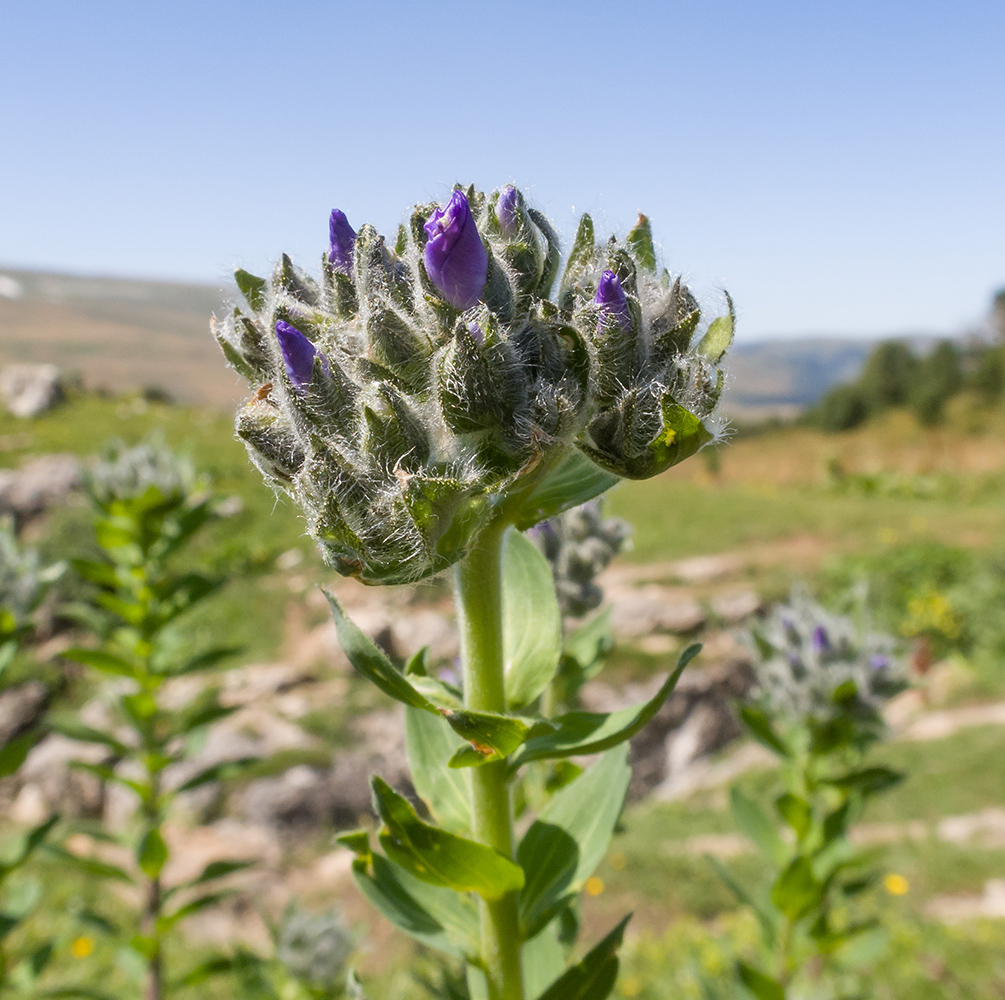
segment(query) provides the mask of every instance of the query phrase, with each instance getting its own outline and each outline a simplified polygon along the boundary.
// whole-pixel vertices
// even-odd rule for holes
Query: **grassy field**
[[[837,561],[854,554],[883,557],[915,542],[955,546],[980,555],[1005,543],[1005,414],[977,412],[963,399],[955,407],[945,428],[923,431],[905,414],[895,413],[867,429],[832,437],[795,426],[739,437],[710,462],[700,457],[656,481],[623,484],[611,495],[610,510],[634,523],[635,547],[628,559],[653,566],[653,579],[672,578],[671,560],[726,552],[740,557],[750,584],[769,594],[782,593],[795,577],[815,582]],[[940,820],[1005,809],[1005,726],[963,729],[939,741],[890,743],[880,754],[882,761],[909,773],[909,781],[878,803],[863,822],[876,833],[875,850],[883,871],[906,877],[910,891],[897,898],[879,891],[876,902],[890,928],[886,956],[873,975],[876,1000],[999,999],[1005,994],[1005,921],[970,917],[953,924],[938,918],[940,899],[980,896],[989,880],[1005,878],[1005,841],[952,841],[939,834]],[[219,412],[146,401],[142,398],[80,395],[53,412],[28,423],[0,414],[0,466],[15,466],[41,452],[68,452],[87,457],[112,436],[133,443],[155,429],[208,473],[220,495],[240,497],[242,511],[214,526],[195,557],[211,553],[221,568],[234,571],[234,579],[191,623],[192,640],[242,645],[246,661],[265,661],[282,653],[288,619],[304,602],[276,567],[277,556],[294,548],[303,554],[296,573],[310,581],[327,577],[294,509],[265,488],[232,435],[232,418]],[[704,856],[735,833],[721,788],[672,803],[646,803],[631,808],[600,875],[603,889],[583,904],[587,936],[594,937],[629,909],[636,912],[618,995],[656,1000],[701,997],[700,976],[716,977],[735,955],[749,953],[755,933]],[[422,994],[400,968],[412,947],[366,920],[363,963],[376,997],[416,998]],[[57,967],[64,980],[82,973],[68,952],[75,914],[87,905],[94,890],[54,870],[42,873],[51,902],[62,912],[57,929],[65,952]],[[53,555],[87,550],[89,540],[86,511],[71,507],[34,532],[36,542]],[[729,848],[722,859],[742,878],[755,885],[760,875],[755,856]],[[740,779],[748,793],[766,799],[778,780],[772,770],[755,770]],[[114,951],[99,942],[96,957],[111,987],[121,985]],[[1001,660],[992,660],[996,683],[964,689],[963,700],[1005,688]],[[224,982],[177,996],[231,999],[235,994]],[[330,850],[329,840],[298,847],[303,852]],[[364,912],[357,899],[337,901],[353,914]],[[341,734],[325,731],[334,745]]]

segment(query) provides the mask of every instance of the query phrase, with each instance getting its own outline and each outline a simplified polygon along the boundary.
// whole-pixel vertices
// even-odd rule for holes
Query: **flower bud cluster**
[[[556,517],[544,521],[531,530],[531,534],[551,566],[558,602],[563,615],[569,617],[583,617],[602,604],[603,592],[595,579],[630,542],[632,527],[621,518],[603,518],[602,500],[596,499],[573,508]]]
[[[19,545],[12,521],[4,517],[0,522],[0,643],[18,626],[23,626],[42,600],[48,587],[62,574],[66,567],[63,563],[43,568],[37,551],[30,548],[23,548]]]
[[[391,244],[369,224],[354,230],[343,212],[333,211],[319,281],[282,256],[269,282],[239,270],[235,277],[249,308],[237,309],[213,330],[228,360],[257,390],[238,416],[237,431],[265,477],[294,496],[307,515],[309,530],[334,568],[369,583],[408,582],[433,574],[463,557],[482,524],[505,499],[526,488],[575,448],[618,477],[647,478],[689,456],[714,436],[709,421],[723,384],[717,365],[732,337],[732,315],[713,322],[697,347],[692,346],[701,313],[686,287],[657,267],[648,221],[643,218],[626,240],[596,246],[590,217],[584,215],[566,271],[559,281],[560,248],[552,225],[512,186],[489,194],[457,188],[445,205],[418,205]]]
[[[99,504],[106,504],[115,499],[128,499],[140,497],[152,487],[165,498],[183,499],[194,493],[201,485],[190,460],[177,454],[157,435],[130,447],[120,440],[114,440],[106,445],[88,471],[87,486]]]
[[[284,914],[278,931],[276,953],[279,960],[292,976],[315,987],[331,987],[340,985],[353,949],[353,941],[341,918],[334,912],[315,914],[292,906]]]
[[[903,690],[904,684],[893,641],[890,637],[871,632],[861,623],[862,616],[848,617],[831,613],[815,602],[804,590],[795,589],[788,602],[777,606],[748,632],[747,641],[755,656],[758,687],[755,697],[773,714],[799,724],[809,721],[825,721],[840,712],[848,700],[871,717],[888,698]]]

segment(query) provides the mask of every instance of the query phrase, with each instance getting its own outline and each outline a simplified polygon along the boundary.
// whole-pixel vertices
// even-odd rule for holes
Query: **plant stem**
[[[502,546],[506,523],[497,521],[484,528],[471,552],[455,571],[455,598],[460,624],[466,708],[503,714],[506,710],[502,626]],[[520,940],[516,892],[497,901],[480,903],[482,957],[488,982],[490,1000],[523,1000]],[[513,857],[512,819],[506,761],[471,768],[473,829],[475,839],[496,849],[507,857]]]

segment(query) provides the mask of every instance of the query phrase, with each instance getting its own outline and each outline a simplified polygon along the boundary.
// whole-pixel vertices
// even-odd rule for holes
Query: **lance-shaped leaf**
[[[468,766],[500,759],[514,752],[522,743],[532,728],[526,721],[508,716],[437,706],[416,688],[408,677],[396,669],[388,658],[346,615],[335,597],[325,590],[333,612],[340,645],[357,671],[390,696],[414,708],[443,716],[452,728],[470,744],[463,756],[454,766]],[[430,690],[435,690],[435,686],[425,685]]]
[[[436,707],[425,697],[417,691],[401,672],[396,669],[389,659],[362,631],[345,613],[337,599],[329,591],[323,590],[333,613],[339,645],[357,672],[395,700],[422,710],[436,712]]]
[[[372,784],[375,809],[385,825],[380,834],[380,842],[390,859],[421,881],[463,892],[476,892],[487,900],[497,899],[510,892],[518,891],[524,884],[524,871],[511,860],[493,848],[456,835],[421,821],[410,803],[378,777],[373,777]]]
[[[526,882],[520,896],[520,918],[525,938],[531,938],[546,926],[595,870],[607,848],[622,810],[631,775],[626,747],[622,746],[609,752],[587,771],[557,793],[548,803],[522,839],[518,851],[518,860],[525,872]]]
[[[512,708],[519,708],[532,702],[545,690],[557,671],[562,648],[561,615],[556,597],[553,576],[546,558],[535,544],[517,531],[511,530],[506,533],[503,549],[503,643],[505,667],[505,688],[507,703]]]
[[[541,995],[539,1000],[606,1000],[614,986],[619,966],[617,951],[623,940],[625,927],[630,919],[629,914],[578,963],[570,968]]]
[[[776,827],[759,805],[742,792],[740,788],[733,786],[730,795],[730,806],[735,822],[742,832],[769,858],[777,864],[782,864],[789,852]]]
[[[547,518],[554,516],[594,498],[605,492],[620,481],[618,476],[599,467],[582,452],[576,449],[569,452],[523,501],[515,517],[516,528],[524,530]]]
[[[791,756],[790,749],[775,729],[771,720],[760,706],[752,705],[745,705],[740,708],[739,712],[741,721],[752,737],[768,749],[786,758]]]
[[[757,1000],[786,1000],[785,990],[777,981],[743,962],[737,962],[737,974],[744,985]]]
[[[417,792],[426,804],[434,818],[444,827],[454,833],[465,834],[471,831],[470,789],[467,775],[445,765],[457,750],[466,744],[449,727],[443,719],[409,706],[405,708],[406,732],[406,746],[412,780]]]
[[[541,735],[534,735],[526,741],[525,747],[513,765],[513,769],[532,760],[559,758],[601,752],[628,740],[641,730],[653,717],[669,697],[686,666],[701,650],[701,644],[693,644],[683,652],[674,670],[654,697],[647,703],[610,713],[571,712],[551,720],[556,728],[554,732]]]
[[[470,898],[454,891],[422,882],[380,855],[371,853],[368,836],[364,830],[338,837],[340,841],[357,855],[353,862],[354,879],[362,892],[384,916],[400,929],[427,946],[461,959],[473,959],[479,952],[477,908]]]

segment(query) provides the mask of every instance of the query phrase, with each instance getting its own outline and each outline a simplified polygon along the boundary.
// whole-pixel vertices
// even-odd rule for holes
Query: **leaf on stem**
[[[505,667],[505,687],[507,704],[512,708],[519,708],[529,704],[541,695],[557,672],[562,649],[561,615],[556,597],[554,580],[547,560],[534,542],[511,528],[504,537],[502,559],[503,589],[503,643]]]
[[[434,717],[429,713],[406,705],[405,711],[406,731],[406,745],[412,781],[418,794],[423,800],[436,820],[446,829],[462,835],[471,832],[470,790],[467,775],[447,766],[447,762],[458,749],[466,743],[452,731],[444,719]]]
[[[524,885],[524,872],[518,865],[495,849],[453,834],[421,821],[410,803],[376,775],[371,781],[375,808],[385,826],[380,835],[380,842],[390,859],[421,881],[463,892],[474,891],[487,900],[498,899],[507,893],[519,890]]]
[[[524,836],[518,848],[517,858],[525,873],[526,882],[519,898],[520,918],[525,938],[532,938],[550,922],[593,873],[607,848],[622,810],[631,775],[626,745],[607,753],[589,769],[559,791],[547,804]]]
[[[606,1000],[614,986],[619,966],[617,951],[623,941],[624,931],[632,915],[627,916],[578,963],[570,968],[543,993],[538,1000]]]
[[[685,667],[702,650],[699,643],[688,647],[681,656],[674,670],[654,697],[645,704],[609,713],[571,712],[551,720],[555,727],[555,732],[541,735],[533,735],[527,740],[525,748],[514,763],[513,768],[533,760],[558,758],[596,753],[609,749],[632,738],[651,720],[671,694]]]
[[[362,892],[379,911],[397,927],[427,946],[458,958],[473,959],[479,954],[477,909],[471,899],[452,890],[422,882],[380,855],[371,853],[368,835],[362,830],[338,838],[357,855],[353,862],[354,879]]]
[[[742,962],[737,962],[737,974],[744,986],[759,1000],[785,1000],[785,990],[777,981],[767,976],[753,967]]]
[[[755,705],[743,705],[739,711],[741,721],[751,736],[768,749],[785,758],[792,756],[789,748],[775,730],[771,721],[763,709]]]
[[[783,863],[788,852],[787,848],[775,826],[759,805],[743,793],[739,788],[734,786],[730,792],[730,805],[732,814],[738,827],[765,855],[777,864]]]
[[[536,487],[524,500],[515,516],[515,525],[521,532],[547,518],[552,517],[594,498],[605,492],[620,481],[619,477],[600,468],[582,452],[577,449],[571,451]]]

